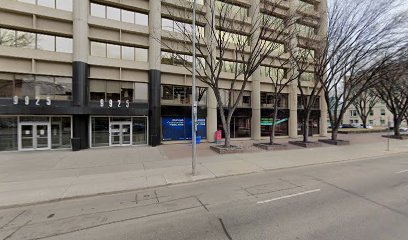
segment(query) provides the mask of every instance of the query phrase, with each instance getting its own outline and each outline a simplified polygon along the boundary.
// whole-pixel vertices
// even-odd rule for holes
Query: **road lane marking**
[[[317,192],[321,191],[321,189],[313,189],[315,190],[311,190],[307,191],[294,194],[283,196],[267,200],[262,201],[258,201],[257,204],[262,204],[271,202],[284,199],[290,198],[303,195]]]
[[[395,173],[398,174],[399,174],[408,172],[408,168],[407,170],[403,170],[398,172]]]

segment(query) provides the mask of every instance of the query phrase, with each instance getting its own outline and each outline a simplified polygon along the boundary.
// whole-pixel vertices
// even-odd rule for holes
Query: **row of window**
[[[41,6],[58,9],[68,11],[72,11],[73,9],[73,0],[16,0],[19,2],[27,3]]]
[[[174,104],[178,105],[181,104],[191,104],[192,94],[192,87],[185,86],[169,85],[162,85],[161,88],[161,100],[162,104]],[[196,100],[199,105],[206,105],[207,95],[207,88],[199,87],[197,87],[196,92]]]
[[[261,71],[261,76],[272,78],[273,80],[277,80],[279,81],[287,77],[287,72],[285,69],[273,67],[267,66],[262,66],[260,67]]]
[[[219,12],[223,13],[227,13],[232,17],[235,19],[244,19],[249,16],[249,9],[245,7],[241,6],[235,5],[221,1],[217,0],[215,2],[215,9]]]
[[[13,30],[2,28],[0,28],[0,45],[6,46],[10,46],[35,49],[68,53],[73,53],[73,42],[72,38],[68,38],[44,34],[35,33],[20,31]]]
[[[148,49],[144,48],[132,47],[106,43],[98,42],[91,41],[90,45],[91,45],[90,51],[91,56],[101,57],[105,58],[120,59],[132,61],[137,61],[148,62]]]
[[[319,33],[318,32],[318,29],[314,27],[309,26],[301,24],[296,24],[296,32],[301,35],[304,36],[309,36],[315,34]]]
[[[107,6],[94,3],[91,3],[90,12],[91,10],[91,16],[119,21],[135,24],[141,25],[148,26],[148,14],[137,12],[127,10],[114,7]]]
[[[110,101],[108,100],[116,101],[121,100],[124,104],[125,101],[134,102],[148,102],[148,84],[146,83],[135,82],[125,81],[118,81],[96,80],[90,80],[90,101],[101,101],[99,100]]]
[[[230,90],[225,89],[221,89],[220,92],[222,102],[225,106],[228,105],[229,98],[232,97],[233,101],[231,102],[236,102],[239,96],[239,91],[235,90],[234,89],[230,95]],[[249,91],[244,91],[242,95],[242,97],[238,102],[238,107],[251,107],[251,92]]]
[[[33,99],[36,98],[44,99],[49,98],[53,100],[71,100],[72,90],[72,79],[67,77],[42,76],[40,75],[12,74],[6,73],[0,73],[0,98],[11,98],[17,95],[19,98],[23,98],[27,96]]]
[[[274,95],[273,93],[265,92],[261,92],[261,107],[267,107],[272,108],[274,103]],[[288,94],[280,94],[278,98],[278,107],[280,108],[287,109],[289,105],[288,104]]]
[[[358,114],[357,110],[350,110],[350,116],[353,117],[357,117],[358,115]],[[386,114],[386,110],[384,109],[380,109],[380,114],[381,116],[385,116]],[[374,110],[372,110],[369,112],[369,116],[373,116],[374,114]]]
[[[190,55],[183,54],[179,54],[162,51],[161,54],[161,63],[164,64],[171,65],[188,67],[192,67],[193,61],[193,57]],[[198,69],[204,69],[205,67],[205,59],[201,57],[197,57],[196,61],[197,61],[196,65]]]
[[[192,33],[192,24],[173,20],[166,18],[162,18],[162,29],[167,31],[179,33],[184,34]],[[200,26],[196,26],[196,30],[198,35],[200,36],[204,36],[205,32],[204,27]]]

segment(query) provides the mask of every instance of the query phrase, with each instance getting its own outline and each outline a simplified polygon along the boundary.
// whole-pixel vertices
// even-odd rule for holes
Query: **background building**
[[[372,112],[370,112],[367,121],[367,125],[369,125],[375,127],[388,127],[390,123],[392,127],[393,125],[393,114],[387,109],[386,105],[383,101],[379,100],[378,102],[373,108]],[[350,106],[343,118],[343,123],[346,124],[362,124],[362,121],[356,110],[354,106],[352,106],[354,105]],[[406,126],[406,122],[404,121],[403,120],[402,126]]]
[[[186,54],[184,63],[174,61],[171,50],[161,46],[160,41],[167,31],[173,31],[174,22],[166,14],[165,8],[177,7],[177,0],[129,0],[125,1],[103,0],[2,0],[0,8],[0,150],[33,150],[69,148],[71,137],[80,138],[81,148],[148,144],[154,146],[166,141],[186,140],[191,138],[191,76],[181,64],[192,62],[192,57]],[[231,126],[233,138],[251,138],[257,140],[270,133],[271,100],[268,94],[272,89],[262,67],[248,86],[239,107],[234,114]],[[214,94],[206,86],[198,82],[199,120],[198,135],[214,142],[214,134],[220,127]],[[278,127],[277,134],[281,136],[297,137],[301,130],[298,123],[297,85],[289,87],[281,97],[279,117],[288,120]],[[276,17],[282,18],[298,4],[307,6],[299,14],[310,15],[315,21],[297,24],[301,29],[314,28],[315,34],[322,34],[320,10],[325,6],[325,0],[279,1],[279,13]],[[311,122],[312,133],[325,135],[327,131],[326,103],[321,100],[312,113]],[[240,0],[235,3],[244,12],[249,12],[253,5],[251,0]],[[226,66],[222,76],[224,85],[228,84],[230,72]],[[254,84],[258,84],[260,90],[254,91]],[[191,19],[178,19],[188,24]],[[252,100],[260,99],[260,105]]]

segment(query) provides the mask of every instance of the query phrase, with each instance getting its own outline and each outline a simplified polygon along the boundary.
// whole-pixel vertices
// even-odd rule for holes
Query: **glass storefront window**
[[[66,148],[70,148],[71,146],[71,118],[69,117],[52,117],[51,120],[51,137],[52,149]]]
[[[134,117],[133,120],[133,124],[133,145],[147,144],[147,118],[143,117]]]
[[[17,117],[0,117],[0,151],[14,151],[18,150],[18,132]]]
[[[109,146],[109,117],[92,117],[92,132],[91,136],[92,136],[91,142],[93,147]]]

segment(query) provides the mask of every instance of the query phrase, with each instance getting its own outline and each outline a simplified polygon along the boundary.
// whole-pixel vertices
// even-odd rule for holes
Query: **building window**
[[[381,116],[385,116],[386,114],[386,113],[385,109],[381,109]]]
[[[355,110],[350,110],[350,116],[353,117],[357,117],[357,111]]]
[[[169,19],[165,18],[162,18],[162,29],[166,31],[174,32],[184,34],[192,33],[192,25],[189,23],[182,22]],[[205,32],[205,28],[202,26],[198,26],[196,27],[197,35],[202,36],[204,36]]]
[[[273,108],[273,102],[274,94],[272,93],[265,92],[261,92],[261,107],[266,108]],[[285,109],[289,108],[288,107],[288,94],[280,94],[278,100],[278,108]]]
[[[15,96],[21,99],[27,96],[33,98],[37,97],[41,99],[46,99],[47,97],[53,100],[71,100],[72,90],[72,79],[67,77],[44,76],[38,75],[14,74],[4,73],[0,73],[0,98],[11,98]]]
[[[91,3],[90,10],[91,17],[92,16],[96,17],[109,19],[113,20],[120,21],[127,23],[137,24],[139,25],[148,26],[148,15],[144,13],[136,12],[131,11],[119,8],[102,5],[101,4]]]
[[[191,102],[192,88],[190,87],[185,86],[169,85],[162,85],[161,88],[161,99],[162,104],[166,105],[178,105],[191,104]],[[206,100],[207,88],[199,87],[197,87],[196,94],[196,101],[197,101],[199,105],[206,105]]]
[[[124,46],[104,43],[91,41],[90,45],[91,45],[90,52],[91,50],[91,56],[107,58],[120,59],[134,61],[140,61],[147,62],[148,60],[148,49],[142,48]]]
[[[369,125],[373,125],[374,123],[374,121],[373,120],[369,120]]]
[[[182,54],[178,53],[173,53],[162,51],[161,54],[161,63],[163,64],[170,65],[183,66],[188,67],[192,67],[192,65],[193,59],[191,55]],[[201,57],[197,57],[196,62],[197,69],[204,69],[206,64],[205,59]]]
[[[374,115],[374,111],[372,109],[369,113],[370,116],[373,116]]]
[[[72,13],[73,7],[73,0],[17,0],[17,1],[45,7],[57,9],[67,11],[71,11]]]
[[[72,38],[68,38],[44,34],[39,34],[28,32],[19,31],[8,29],[0,28],[0,45],[7,46],[23,48],[28,48],[42,50],[59,52],[66,53],[72,53],[73,42]]]
[[[128,100],[130,102],[148,102],[148,87],[147,83],[143,83],[126,81],[117,81],[95,80],[90,80],[90,101],[100,101],[101,99],[105,101],[113,100],[114,101],[120,100],[124,102]]]

